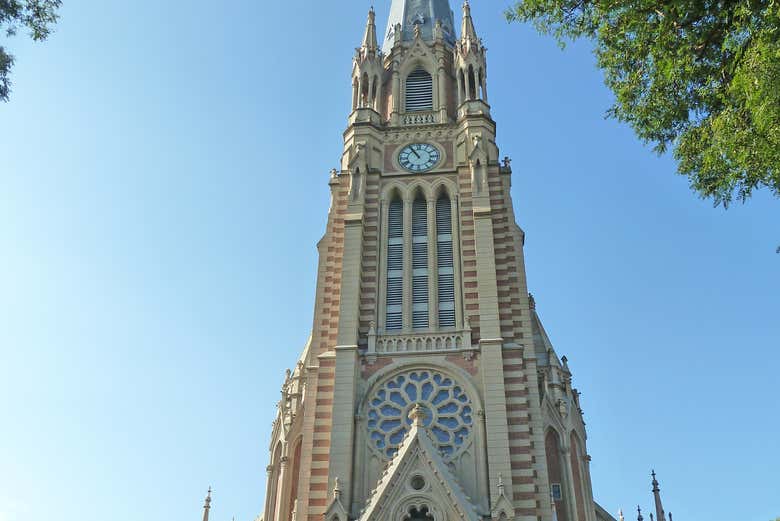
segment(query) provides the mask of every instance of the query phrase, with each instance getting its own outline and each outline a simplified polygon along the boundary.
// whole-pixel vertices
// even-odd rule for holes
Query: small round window
[[[416,475],[411,480],[410,484],[413,489],[418,491],[423,489],[425,486],[425,480],[422,476]]]

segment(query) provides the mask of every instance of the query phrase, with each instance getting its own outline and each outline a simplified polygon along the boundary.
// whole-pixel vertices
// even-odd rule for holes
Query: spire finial
[[[423,427],[427,414],[424,407],[418,403],[411,409],[409,416],[415,426],[419,427]]]
[[[499,473],[498,476],[498,485],[497,483],[499,495],[504,495],[505,491],[505,486],[503,481],[503,477],[502,473]]]
[[[375,12],[373,6],[371,6],[368,15],[363,41],[360,49],[366,54],[376,54],[378,49],[375,20]]]
[[[619,515],[619,521],[625,521],[624,515],[622,509],[623,508],[620,508],[618,513]]]
[[[475,42],[478,40],[476,32],[472,18],[471,13],[470,5],[468,0],[465,0],[463,4],[463,15],[461,37],[464,40],[470,40]]]
[[[637,521],[643,521],[643,517],[642,515],[641,508],[638,504],[637,508],[638,516]]]
[[[211,499],[212,488],[210,487],[209,487],[206,498],[205,499],[204,507],[203,521],[209,521],[209,513],[210,509]]]
[[[335,499],[339,500],[341,495],[340,482],[339,478],[335,476],[334,483],[333,495]]]

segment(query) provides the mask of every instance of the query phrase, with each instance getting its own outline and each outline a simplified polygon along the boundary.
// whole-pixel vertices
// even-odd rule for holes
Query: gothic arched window
[[[585,521],[586,517],[585,510],[583,488],[583,481],[581,463],[582,459],[579,438],[573,430],[570,436],[570,462],[572,471],[573,485],[575,494],[577,517],[578,521]]]
[[[403,325],[403,266],[404,262],[403,227],[403,203],[399,198],[395,198],[390,204],[388,216],[387,276],[386,307],[386,320],[385,329],[389,331],[397,331],[402,329]]]
[[[428,285],[428,232],[427,203],[419,193],[412,206],[412,302],[413,306],[412,315],[412,325],[414,329],[426,329],[429,325],[429,311],[428,300],[429,296]]]
[[[426,506],[421,506],[420,508],[412,507],[409,511],[407,519],[409,521],[434,521],[434,517]]]
[[[406,102],[405,107],[407,112],[428,111],[433,109],[433,82],[431,74],[427,72],[424,68],[418,67],[406,78]]]
[[[545,439],[545,446],[548,475],[551,489],[552,499],[556,505],[557,517],[559,521],[569,521],[567,502],[567,498],[563,491],[563,463],[561,460],[561,447],[560,438],[557,432],[552,428],[547,431]]]
[[[437,249],[438,289],[438,317],[439,327],[455,327],[456,323],[455,312],[455,296],[454,273],[451,206],[449,197],[444,193],[436,202],[436,227]]]

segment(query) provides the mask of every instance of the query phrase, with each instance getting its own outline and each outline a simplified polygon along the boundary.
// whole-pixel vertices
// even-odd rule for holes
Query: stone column
[[[375,110],[382,116],[381,121],[384,121],[384,114],[382,114],[383,86],[383,79],[380,72],[377,83],[377,94],[375,102]]]
[[[465,329],[465,323],[462,284],[462,259],[460,249],[460,227],[459,200],[457,194],[450,194],[451,225],[452,229],[451,234],[452,240],[454,284],[455,292],[455,300],[456,328]]]
[[[463,76],[463,71],[459,68],[456,72],[456,80],[458,91],[458,107],[465,101],[464,88],[464,83],[460,80]]]
[[[358,354],[357,345],[336,347],[335,385],[334,390],[330,454],[329,479],[329,488],[333,488],[336,477],[341,485],[343,503],[346,508],[350,507],[353,487],[352,476],[355,418],[356,380],[358,365]]]
[[[271,492],[276,489],[276,484],[273,480],[274,474],[272,465],[268,465],[266,468],[267,476],[266,493],[264,515],[264,519],[268,519],[269,521],[273,521],[271,518],[272,509],[275,507],[274,498],[274,494]]]
[[[442,62],[439,66],[438,72],[439,112],[439,123],[446,123],[447,119],[447,100],[446,77],[446,71]]]
[[[274,521],[284,521],[285,497],[285,491],[288,487],[286,486],[288,463],[288,459],[285,455],[280,460],[280,468],[277,483],[277,488],[274,515]]]
[[[374,94],[375,78],[373,75],[369,80],[368,95],[367,93],[368,102],[367,106],[370,108],[375,109],[375,101]]]
[[[397,125],[399,121],[400,105],[400,79],[399,64],[394,60],[392,67],[392,99],[391,122],[393,125]]]
[[[485,401],[485,414],[488,443],[488,465],[490,484],[491,506],[498,500],[498,475],[504,476],[504,486],[509,490],[513,490],[509,443],[509,435],[504,378],[503,357],[503,341],[500,327],[493,225],[489,190],[485,189],[478,195],[474,191],[473,200],[473,208],[477,282],[479,297],[479,318],[481,361]],[[485,176],[488,170],[485,164]]]
[[[568,519],[572,521],[584,521],[579,519],[577,515],[577,499],[571,463],[571,454],[570,439],[565,439],[562,435],[560,454],[561,452],[561,459],[563,474],[565,481],[565,492],[568,496],[566,502]]]

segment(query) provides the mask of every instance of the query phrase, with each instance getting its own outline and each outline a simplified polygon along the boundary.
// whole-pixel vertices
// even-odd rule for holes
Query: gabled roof
[[[598,521],[617,521],[612,515],[597,503],[594,502],[595,506],[596,513],[596,517]]]
[[[538,366],[547,366],[551,365],[555,367],[560,367],[560,362],[553,346],[542,324],[538,313],[532,309],[531,314],[531,322],[533,337],[533,341]]]
[[[420,420],[415,420],[401,445],[380,478],[357,521],[378,521],[392,518],[394,513],[388,511],[387,506],[396,504],[407,496],[422,496],[430,500],[431,505],[443,509],[447,519],[459,519],[465,521],[481,521],[482,518],[451,472],[439,453],[433,441]],[[406,485],[416,475],[421,475],[427,484],[418,494]]]

